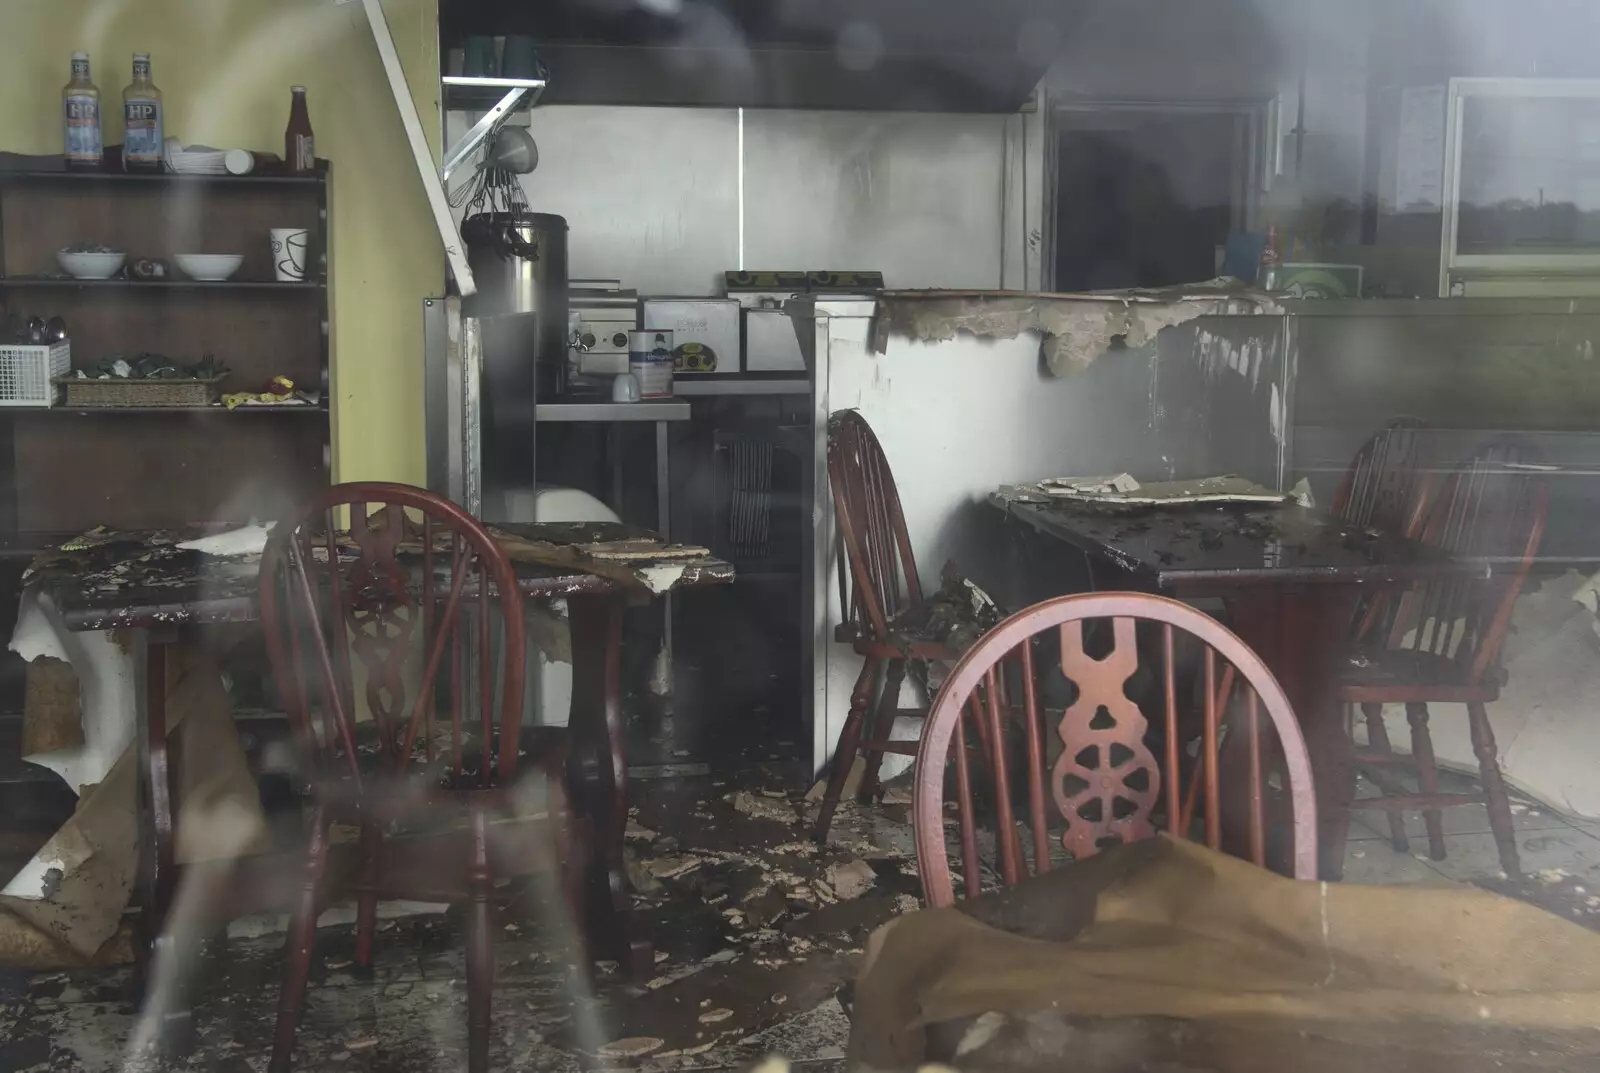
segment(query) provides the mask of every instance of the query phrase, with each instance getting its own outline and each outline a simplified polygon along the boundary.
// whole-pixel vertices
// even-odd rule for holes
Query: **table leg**
[[[1352,746],[1336,696],[1336,671],[1358,595],[1354,587],[1336,584],[1318,584],[1291,591],[1277,588],[1242,588],[1227,594],[1226,600],[1234,631],[1266,662],[1285,692],[1299,720],[1310,757],[1318,802],[1320,874],[1323,879],[1335,880],[1341,878],[1350,805],[1355,790],[1355,766]]]
[[[192,1035],[193,1019],[188,994],[152,996],[148,992],[157,975],[152,971],[157,962],[179,957],[167,919],[176,891],[174,774],[178,759],[169,747],[167,712],[169,647],[177,640],[176,631],[168,629],[132,630],[135,681],[137,766],[139,778],[138,822],[140,839],[139,863],[140,923],[135,950],[143,1002],[160,1001],[162,1008],[159,1038],[164,1051],[183,1051]],[[162,977],[173,980],[183,974],[168,972]]]
[[[616,423],[608,423],[605,428],[605,449],[610,469],[610,500],[608,505],[620,516],[624,516],[624,505],[623,501],[625,480],[624,454],[621,448],[620,435],[622,427]]]
[[[623,863],[624,832],[627,819],[626,764],[620,676],[620,654],[623,599],[615,594],[591,594],[568,597],[573,667],[573,690],[569,731],[571,736],[569,775],[574,813],[587,825],[592,842],[585,885],[585,923],[593,955],[619,961],[639,979],[650,972],[653,960],[648,942],[633,935],[630,898]]]
[[[655,453],[657,504],[657,533],[661,540],[670,542],[671,518],[670,442],[668,422],[658,420],[655,424]],[[674,606],[673,595],[669,590],[662,599],[663,631],[662,659],[664,663],[661,681],[654,684],[661,688],[664,695],[670,695],[675,689],[674,662]]]

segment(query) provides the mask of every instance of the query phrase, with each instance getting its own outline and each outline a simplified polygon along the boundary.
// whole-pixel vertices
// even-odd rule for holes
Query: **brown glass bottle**
[[[313,132],[308,112],[305,86],[294,86],[292,90],[292,101],[290,117],[285,136],[285,164],[290,174],[305,175],[315,171],[316,163]]]

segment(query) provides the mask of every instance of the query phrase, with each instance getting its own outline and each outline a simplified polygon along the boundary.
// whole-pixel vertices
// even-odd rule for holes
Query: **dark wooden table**
[[[127,630],[134,647],[140,786],[142,932],[147,954],[166,932],[163,920],[175,893],[173,773],[167,746],[166,680],[168,647],[194,627],[257,622],[258,555],[222,559],[175,547],[187,535],[163,531],[119,533],[94,547],[47,553],[36,559],[27,578],[51,599],[73,631]],[[620,658],[622,612],[629,600],[650,599],[678,589],[733,581],[733,566],[708,556],[598,567],[607,577],[572,567],[514,561],[522,593],[531,598],[567,600],[573,664],[569,770],[573,808],[591,822],[596,845],[587,875],[587,930],[603,944],[594,955],[630,964],[650,960],[648,947],[632,933],[622,851],[627,812],[623,714],[621,708]],[[593,527],[524,525],[497,527],[496,535],[515,560],[519,541],[567,547],[594,538]]]
[[[1300,720],[1313,766],[1319,809],[1319,849],[1323,878],[1339,879],[1355,778],[1353,748],[1332,686],[1362,590],[1442,575],[1487,577],[1490,567],[1483,562],[1459,560],[1418,543],[1348,525],[1328,515],[1294,505],[1251,507],[1112,508],[1066,501],[1041,502],[1039,496],[1006,488],[991,496],[991,503],[1017,521],[1086,555],[1095,587],[1161,591],[1180,597],[1219,597],[1225,602],[1232,629],[1263,658],[1284,689]]]

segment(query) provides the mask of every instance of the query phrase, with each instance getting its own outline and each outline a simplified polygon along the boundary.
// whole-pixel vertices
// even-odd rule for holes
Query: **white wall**
[[[567,218],[570,275],[615,278],[645,293],[719,294],[722,271],[738,268],[882,270],[891,288],[995,288],[1002,285],[1002,247],[1024,249],[1030,219],[1036,230],[1040,208],[1005,210],[1006,192],[1023,195],[1024,123],[1021,118],[996,115],[744,110],[654,108],[551,106],[534,109],[526,121],[540,151],[539,168],[522,182],[531,208]],[[447,123],[452,142],[474,117],[452,112]],[[1012,285],[1023,286],[1026,268],[1012,264]],[[1037,202],[1040,184],[1035,180],[1026,190]],[[1003,219],[1009,219],[1011,234],[1002,239]]]
[[[1272,486],[1281,467],[1284,393],[1289,364],[1281,318],[1209,318],[1163,332],[1152,347],[1108,352],[1082,373],[1058,379],[1042,367],[1038,335],[990,341],[963,335],[944,343],[919,343],[891,336],[885,354],[872,353],[868,344],[873,302],[818,303],[830,315],[817,321],[817,420],[841,409],[859,409],[873,427],[892,467],[924,591],[936,591],[943,563],[953,560],[980,585],[1000,585],[1010,552],[987,496],[999,486],[1064,475],[1127,472],[1144,479],[1170,479],[1233,471]],[[832,538],[831,499],[817,496],[815,663],[813,685],[814,758],[819,767],[839,738],[861,662],[849,647],[832,643],[832,627],[841,620]],[[827,488],[825,469],[817,475],[818,488]]]
[[[829,354],[825,397],[818,400],[819,413],[860,408],[880,439],[895,475],[922,583],[935,588],[943,562],[954,558],[969,572],[982,565],[974,560],[994,552],[962,538],[987,507],[984,498],[1002,483],[1096,469],[1116,446],[1135,447],[1140,437],[1108,435],[1101,450],[1081,430],[1098,426],[1090,397],[1071,380],[1056,380],[1040,370],[1037,335],[992,342],[964,338],[937,345],[891,339],[887,353],[875,356],[868,351],[869,316],[832,317],[827,324]],[[819,766],[838,742],[861,663],[850,647],[831,641],[831,625],[842,620],[830,525],[818,528],[818,543],[829,557],[824,579],[827,604],[818,635],[820,650],[813,697],[814,759]],[[1130,414],[1128,431],[1146,425]],[[1097,453],[1084,458],[1085,446]]]
[[[747,267],[882,269],[891,288],[994,288],[999,287],[1005,117],[990,115],[771,111],[745,111],[745,263]]]
[[[648,293],[710,294],[719,289],[720,273],[737,265],[737,116],[730,110],[556,106],[533,109],[528,129],[539,149],[539,168],[522,182],[531,209],[567,218],[569,275],[574,278],[621,278],[624,285]]]

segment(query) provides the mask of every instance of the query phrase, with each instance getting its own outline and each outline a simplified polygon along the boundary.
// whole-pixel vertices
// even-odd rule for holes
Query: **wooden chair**
[[[1331,509],[1334,515],[1351,523],[1414,538],[1419,534],[1433,487],[1433,473],[1429,465],[1425,438],[1426,426],[1415,418],[1398,418],[1372,436],[1355,455],[1336,493]]]
[[[571,914],[581,913],[574,883],[582,844],[568,828],[560,742],[533,761],[540,771],[519,775],[524,751],[539,753],[521,734],[524,637],[522,602],[510,562],[482,526],[459,507],[421,489],[392,484],[349,484],[327,489],[306,512],[274,529],[260,566],[261,611],[272,665],[287,706],[314,803],[301,897],[291,920],[270,1070],[288,1070],[309,972],[320,904],[325,899],[330,822],[359,825],[361,840],[356,962],[371,965],[384,838],[395,826],[424,819],[431,826],[465,826],[465,852],[442,855],[439,869],[464,871],[467,939],[468,1069],[487,1070],[493,961],[490,901],[495,877],[551,868],[568,878],[563,888]],[[489,820],[507,815],[526,820],[515,837],[497,824],[495,848],[490,845]],[[453,875],[430,878],[430,896],[456,887]],[[357,723],[356,713],[364,705],[372,721]],[[522,841],[512,852],[501,842],[513,837]]]
[[[1305,743],[1284,693],[1259,657],[1217,621],[1180,602],[1140,593],[1093,593],[1058,597],[1007,618],[967,652],[946,679],[924,728],[917,759],[913,807],[916,844],[925,898],[931,907],[954,903],[945,828],[946,768],[954,767],[965,896],[978,895],[984,862],[980,860],[966,733],[983,727],[996,746],[990,758],[997,792],[996,830],[1015,831],[1012,778],[1019,771],[1026,784],[1026,823],[1031,832],[1033,874],[1050,868],[1052,829],[1065,825],[1057,843],[1077,860],[1092,855],[1108,844],[1149,837],[1160,827],[1187,838],[1197,812],[1203,812],[1204,837],[1212,848],[1223,848],[1224,781],[1221,765],[1223,675],[1230,671],[1238,686],[1237,719],[1226,733],[1242,735],[1248,772],[1228,772],[1228,805],[1248,805],[1247,853],[1259,865],[1268,860],[1268,759],[1276,754],[1292,816],[1292,874],[1310,880],[1317,875],[1316,801]],[[1190,788],[1204,787],[1199,795],[1183,793],[1176,643],[1181,635],[1200,642],[1203,716],[1199,756]],[[1140,622],[1159,627],[1162,757],[1155,756],[1147,743],[1150,721],[1124,690],[1141,665],[1135,629]],[[998,875],[1005,884],[1017,883],[1031,871],[1019,839],[997,838]],[[1062,712],[1047,712],[1041,704],[1041,686],[1052,662],[1075,689],[1076,697]],[[1009,758],[1001,719],[1005,693],[1020,699],[1025,741],[1021,758]],[[1101,658],[1085,652],[1085,622],[1110,619],[1111,649]],[[1042,732],[1048,717],[1064,748],[1048,763]],[[1020,680],[1005,688],[1002,662],[1020,668]],[[1275,732],[1275,741],[1261,734],[1262,709]],[[1051,640],[1059,645],[1059,658],[1041,661]],[[1046,796],[1055,808],[1047,815]]]
[[[1418,540],[1436,487],[1424,438],[1425,425],[1415,418],[1399,418],[1374,434],[1354,456],[1332,503],[1332,514],[1346,521]],[[1388,609],[1394,593],[1386,587],[1364,595],[1353,618],[1353,638],[1357,640],[1369,634]],[[1366,713],[1369,741],[1387,740],[1380,706],[1374,706]],[[1396,845],[1405,845],[1404,818],[1399,812],[1389,812],[1391,836]]]
[[[1515,876],[1520,870],[1507,794],[1485,705],[1498,697],[1502,674],[1497,662],[1515,602],[1520,594],[1542,540],[1548,504],[1548,482],[1526,466],[1535,460],[1531,447],[1513,437],[1493,440],[1446,478],[1419,538],[1458,557],[1482,560],[1493,569],[1489,579],[1439,579],[1418,584],[1401,596],[1358,643],[1344,672],[1339,694],[1341,702],[1360,705],[1368,727],[1370,748],[1357,759],[1384,793],[1355,802],[1358,809],[1383,809],[1391,815],[1391,837],[1397,851],[1408,852],[1408,841],[1400,815],[1403,810],[1422,809],[1433,860],[1446,857],[1441,808],[1470,804],[1485,804],[1504,872]],[[1440,794],[1429,726],[1429,702],[1465,704],[1483,786],[1483,794]],[[1384,703],[1405,703],[1413,741],[1410,758],[1394,754],[1381,714]],[[1414,768],[1419,792],[1412,794],[1389,771],[1397,765]]]
[[[954,661],[960,654],[942,643],[918,639],[905,628],[923,606],[923,594],[893,474],[876,435],[858,411],[838,411],[829,420],[828,472],[835,510],[842,622],[835,630],[835,640],[850,644],[865,660],[852,693],[850,710],[832,761],[828,785],[815,826],[816,840],[824,842],[856,756],[865,755],[866,765],[857,796],[864,804],[875,795],[883,753],[916,755],[916,743],[887,740],[897,715],[922,715],[923,709],[900,709],[899,698],[908,660]],[[863,741],[865,724],[876,700],[875,715],[869,737]]]

